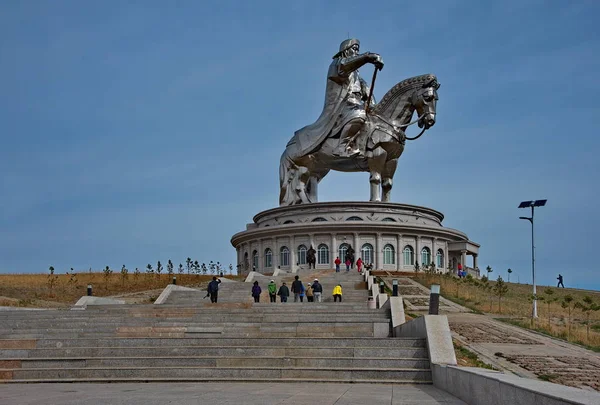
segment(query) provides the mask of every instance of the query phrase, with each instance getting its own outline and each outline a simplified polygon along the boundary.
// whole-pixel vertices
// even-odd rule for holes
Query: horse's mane
[[[378,104],[374,107],[372,111],[377,114],[384,116],[391,116],[399,101],[412,93],[412,91],[423,86],[423,85],[436,80],[436,76],[432,74],[426,74],[406,79],[398,83],[388,91]]]

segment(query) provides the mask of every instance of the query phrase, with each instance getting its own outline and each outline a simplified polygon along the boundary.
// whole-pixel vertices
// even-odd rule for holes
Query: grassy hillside
[[[108,274],[101,272],[84,272],[86,273],[53,275],[47,274],[0,274],[0,306],[41,307],[60,307],[75,303],[82,296],[87,295],[87,286],[91,283],[94,296],[112,296],[161,289],[172,282],[172,276],[167,274],[160,275],[143,273],[123,275],[119,273]],[[178,285],[193,286],[206,285],[213,275],[176,274]],[[226,276],[233,278],[237,276]]]
[[[504,295],[498,296],[497,281],[484,282],[470,278],[459,279],[448,275],[434,275],[421,273],[414,277],[416,281],[428,287],[433,283],[440,284],[442,296],[472,309],[477,312],[495,314],[514,324],[543,332],[559,338],[590,346],[600,351],[600,292],[594,291],[542,286],[537,286],[538,310],[538,320],[531,321],[532,305],[532,285],[525,284],[505,283],[506,291]]]

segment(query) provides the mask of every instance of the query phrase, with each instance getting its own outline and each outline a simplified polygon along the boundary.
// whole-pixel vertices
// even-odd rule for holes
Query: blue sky
[[[0,10],[0,272],[45,272],[50,264],[59,270],[129,266],[133,268],[171,259],[177,264],[189,256],[202,262],[217,261],[235,264],[235,252],[228,240],[258,212],[278,205],[278,158],[295,130],[317,119],[323,103],[326,70],[341,41],[349,35],[361,39],[361,50],[381,53],[386,66],[378,76],[375,93],[380,98],[386,90],[404,78],[426,73],[436,73],[440,82],[437,124],[427,135],[407,146],[396,173],[392,201],[428,206],[446,214],[444,225],[462,230],[481,245],[480,267],[493,266],[495,276],[513,268],[512,279],[530,283],[530,225],[517,217],[528,213],[516,208],[520,200],[548,199],[548,205],[536,211],[537,277],[540,284],[553,284],[560,271],[567,286],[600,289],[595,251],[598,247],[598,138],[600,67],[599,3],[593,1],[413,2],[400,1],[254,2],[141,1],[3,1]],[[368,174],[330,173],[320,185],[320,201],[368,200]],[[370,81],[371,66],[362,69],[362,75]]]

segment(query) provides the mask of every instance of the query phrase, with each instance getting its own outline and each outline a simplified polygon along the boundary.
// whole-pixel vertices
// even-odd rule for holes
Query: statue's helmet
[[[360,41],[357,39],[345,39],[340,45],[339,52],[332,58],[336,58],[340,56],[341,54],[355,45],[359,45],[360,47]]]

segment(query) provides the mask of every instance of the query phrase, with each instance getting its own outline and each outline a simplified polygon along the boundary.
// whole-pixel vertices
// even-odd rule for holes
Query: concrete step
[[[221,337],[217,338],[203,336],[199,337],[173,338],[148,337],[138,338],[118,338],[114,337],[106,338],[55,339],[49,338],[28,341],[18,340],[0,340],[0,349],[17,348],[56,348],[79,347],[137,347],[188,346],[223,347],[227,346],[264,347],[329,347],[333,348],[352,347],[391,348],[426,348],[426,339],[412,338],[370,338],[360,337],[339,339],[335,338],[316,338],[312,337],[280,338]]]
[[[25,349],[0,349],[0,359],[52,358],[64,358],[119,357],[186,356],[253,357],[347,357],[370,358],[424,358],[428,357],[426,348],[410,347],[389,348],[353,347],[338,348],[334,347],[259,347],[229,346],[225,347],[191,346],[174,346],[170,347],[81,347],[59,348]]]
[[[279,368],[263,367],[157,367],[87,368],[70,368],[14,369],[0,370],[0,375],[3,380],[26,380],[30,379],[41,380],[111,378],[117,380],[123,378],[258,378],[279,379],[283,378],[302,379],[324,379],[334,377],[338,380],[346,381],[361,380],[378,380],[382,379],[393,380],[416,381],[431,381],[431,371],[427,369],[399,368],[373,368],[369,369],[325,368],[285,367]]]
[[[237,357],[191,357],[172,356],[168,357],[120,357],[98,358],[44,358],[13,360],[6,360],[1,362],[2,368],[9,369],[66,368],[96,368],[100,367],[113,368],[133,367],[137,368],[145,367],[263,367],[344,368],[404,368],[429,369],[430,365],[428,358],[364,358],[342,357]]]

